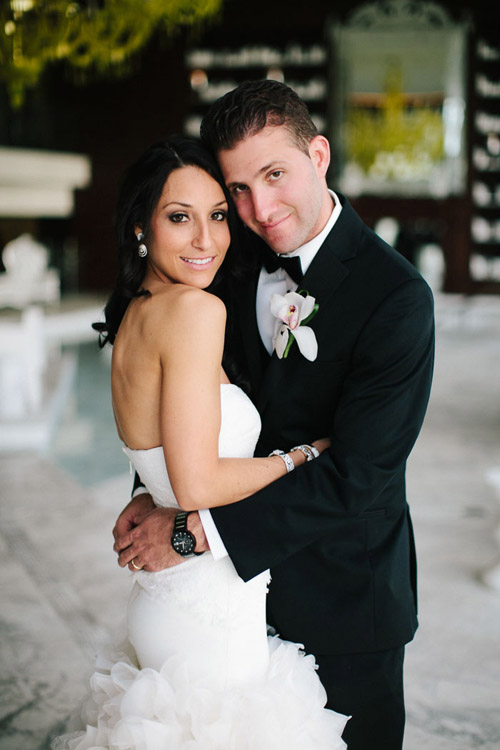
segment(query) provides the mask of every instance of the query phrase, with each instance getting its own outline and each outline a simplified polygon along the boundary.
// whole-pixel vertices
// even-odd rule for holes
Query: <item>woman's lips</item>
[[[181,257],[182,260],[194,268],[199,269],[203,269],[210,265],[214,260],[216,256],[211,256],[203,258],[193,258]]]

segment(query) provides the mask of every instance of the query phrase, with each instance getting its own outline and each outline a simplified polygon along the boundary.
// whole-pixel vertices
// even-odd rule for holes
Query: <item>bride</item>
[[[106,308],[106,322],[98,326],[104,341],[113,344],[112,395],[115,420],[125,451],[158,507],[177,507],[183,512],[232,503],[246,498],[312,457],[310,446],[265,458],[252,458],[261,420],[249,397],[229,379],[234,376],[223,352],[226,311],[221,298],[205,290],[216,280],[231,243],[231,228],[236,220],[216,164],[196,140],[178,137],[153,146],[126,172],[118,204],[119,277]],[[198,555],[195,548],[174,567],[158,572],[148,571],[137,554],[131,563],[135,579],[127,611],[127,642],[108,657],[101,656],[91,682],[91,695],[84,708],[85,730],[55,739],[53,749],[180,750],[299,750],[334,750],[346,748],[341,736],[347,717],[324,708],[327,697],[316,673],[314,659],[297,645],[266,634],[265,599],[269,575],[266,571],[244,584],[228,558],[215,561],[210,552]],[[233,243],[223,270],[229,275],[234,270],[237,242]],[[179,514],[180,543],[190,542],[185,530],[185,513]],[[328,445],[325,439],[313,443],[316,455]]]

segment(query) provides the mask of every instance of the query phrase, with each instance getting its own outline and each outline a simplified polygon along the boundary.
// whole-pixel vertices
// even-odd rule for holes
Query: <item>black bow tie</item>
[[[263,264],[269,274],[282,267],[292,279],[298,284],[302,281],[303,275],[299,256],[289,257],[285,255],[279,255],[267,248],[263,258]]]

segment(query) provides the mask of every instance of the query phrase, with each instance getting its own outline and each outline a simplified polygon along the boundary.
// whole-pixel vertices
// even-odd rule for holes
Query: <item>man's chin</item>
[[[272,244],[268,242],[263,238],[266,242],[272,251],[273,250],[276,254],[285,255],[291,253],[299,247],[301,246],[299,245],[291,247],[289,244],[284,245],[280,245]]]
[[[299,245],[295,245],[293,241],[285,238],[278,238],[264,232],[259,232],[260,237],[268,246],[272,250],[276,253],[281,255],[290,253],[294,251]]]

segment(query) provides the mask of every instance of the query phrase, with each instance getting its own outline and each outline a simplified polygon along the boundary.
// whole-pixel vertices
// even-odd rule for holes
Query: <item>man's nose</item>
[[[273,212],[273,202],[272,195],[264,188],[252,191],[252,202],[254,218],[258,222],[264,224],[269,222]]]

